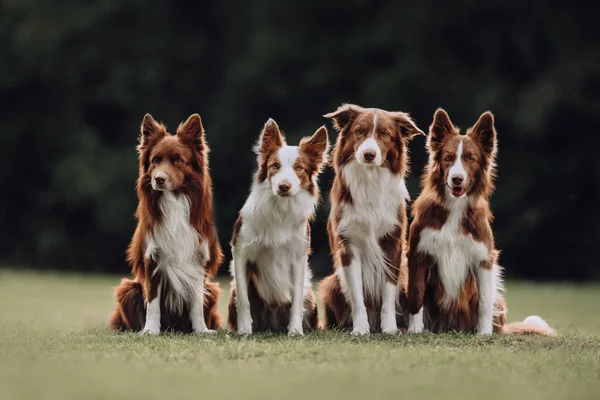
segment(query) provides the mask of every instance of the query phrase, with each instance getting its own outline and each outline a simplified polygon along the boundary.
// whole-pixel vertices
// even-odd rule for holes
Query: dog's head
[[[461,135],[459,129],[453,125],[447,113],[443,109],[439,109],[435,112],[433,122],[430,127],[427,142],[429,154],[429,172],[432,185],[443,195],[447,194],[454,197],[460,197],[464,195],[480,194],[486,196],[490,194],[493,186],[495,159],[497,144],[496,133],[493,114],[489,111],[482,114],[474,126],[468,129],[466,135]]]
[[[324,117],[333,119],[334,126],[339,133],[333,155],[333,162],[336,167],[340,167],[354,160],[366,167],[378,167],[389,168],[392,173],[403,175],[407,172],[408,158],[408,141],[416,135],[424,134],[415,124],[408,114],[401,112],[392,112],[371,108],[364,108],[356,105],[344,104],[334,112],[324,115]]]
[[[207,159],[209,150],[204,137],[205,132],[199,115],[195,113],[189,117],[186,122],[179,125],[175,135],[169,134],[163,124],[157,122],[150,114],[146,114],[141,125],[141,134],[138,148],[140,159],[140,173],[143,183],[150,186],[154,191],[177,191],[187,186],[192,178],[203,172],[207,165]]]
[[[257,178],[259,183],[268,181],[274,194],[281,197],[289,197],[298,194],[301,190],[305,190],[313,196],[318,195],[317,178],[327,160],[327,156],[329,145],[327,129],[322,125],[311,137],[306,137],[301,140],[299,146],[290,146],[286,144],[285,138],[274,119],[269,119],[265,124],[255,148],[257,154],[258,170]]]

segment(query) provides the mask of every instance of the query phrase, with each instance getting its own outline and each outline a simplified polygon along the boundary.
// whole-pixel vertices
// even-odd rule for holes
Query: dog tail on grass
[[[503,326],[502,333],[507,334],[534,334],[550,336],[555,336],[557,335],[556,331],[547,324],[545,320],[538,316],[528,316],[524,321],[507,324]]]
[[[143,289],[140,281],[123,278],[120,284],[115,289],[115,293],[117,300],[117,306],[109,318],[109,329],[116,331],[134,330],[138,331],[143,328],[145,321],[145,311],[143,295]]]

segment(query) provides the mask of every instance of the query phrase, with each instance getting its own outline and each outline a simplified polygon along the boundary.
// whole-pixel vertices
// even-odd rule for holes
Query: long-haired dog
[[[453,331],[476,332],[480,334],[503,333],[535,333],[553,335],[554,331],[539,317],[530,317],[523,322],[506,324],[506,308],[503,296],[502,268],[497,264],[498,252],[495,247],[491,225],[492,215],[488,201],[494,187],[497,138],[492,112],[484,112],[476,123],[462,136],[443,109],[438,109],[431,124],[427,141],[429,160],[422,179],[422,192],[413,205],[413,220],[410,229],[408,259],[409,273],[408,301],[409,307],[409,332],[420,332],[424,327],[433,332]]]
[[[237,219],[231,243],[233,256],[231,271],[234,281],[230,299],[228,326],[244,336],[259,331],[287,331],[291,335],[301,334],[318,326],[317,307],[311,284],[311,271],[308,265],[308,257],[310,253],[310,223],[320,197],[317,178],[326,160],[329,145],[327,131],[323,125],[310,137],[303,138],[298,146],[289,146],[275,121],[269,118],[254,149],[258,155],[258,169],[255,174],[250,194]]]
[[[156,334],[168,330],[184,332],[209,332],[221,326],[216,306],[220,288],[209,280],[216,272],[223,259],[222,251],[219,245],[213,220],[212,199],[212,185],[209,173],[208,158],[209,149],[205,139],[205,132],[198,114],[191,115],[185,123],[180,124],[175,135],[168,134],[165,126],[157,122],[147,113],[142,121],[139,147],[139,177],[137,183],[137,193],[139,201],[136,213],[138,224],[128,249],[127,258],[135,279],[124,279],[116,289],[117,307],[110,319],[110,327],[115,330],[141,330],[145,333]]]
[[[389,111],[346,104],[324,117],[333,119],[334,126],[339,133],[332,155],[335,177],[330,195],[331,209],[328,224],[329,241],[334,263],[335,272],[320,283],[320,294],[325,310],[325,326],[332,328],[351,328],[354,335],[366,335],[372,330],[393,333],[398,332],[398,323],[405,323],[404,318],[398,318],[400,287],[404,293],[407,277],[406,266],[401,267],[405,249],[407,225],[406,202],[409,198],[404,179],[408,171],[408,141],[416,135],[423,133],[406,113]]]

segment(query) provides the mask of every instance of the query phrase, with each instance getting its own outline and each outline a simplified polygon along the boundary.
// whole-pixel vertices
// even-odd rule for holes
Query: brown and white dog
[[[141,330],[145,333],[158,334],[162,331],[171,330],[183,332],[209,332],[220,327],[220,318],[216,306],[220,290],[217,283],[209,282],[222,262],[223,254],[219,245],[213,220],[212,199],[212,186],[208,163],[209,148],[205,140],[205,132],[198,114],[191,115],[185,123],[180,124],[175,135],[168,134],[165,126],[156,122],[151,115],[146,114],[141,125],[140,143],[138,147],[140,161],[137,191],[139,201],[136,213],[138,224],[128,250],[128,260],[131,265],[134,280],[124,279],[116,289],[117,307],[110,319],[110,327],[115,330]]]
[[[488,200],[494,188],[497,137],[492,112],[482,114],[476,124],[462,136],[443,109],[437,109],[430,127],[427,143],[429,161],[422,179],[422,192],[412,206],[414,219],[410,228],[408,257],[409,275],[408,299],[409,309],[409,332],[421,332],[424,327],[433,332],[453,331],[476,332],[480,334],[503,333],[535,333],[551,335],[556,333],[540,317],[533,316],[520,323],[506,324],[506,309],[503,295],[502,268],[497,264],[498,252],[495,248],[493,232],[490,225],[492,218]],[[426,314],[424,325],[423,306]]]
[[[291,335],[301,334],[318,326],[317,307],[311,284],[312,275],[308,265],[308,257],[310,253],[310,224],[320,197],[317,179],[327,158],[329,144],[327,130],[323,125],[309,138],[303,138],[298,146],[289,146],[275,121],[270,118],[265,125],[255,149],[258,155],[258,167],[249,197],[240,212],[234,227],[233,237],[231,242],[233,258],[230,270],[234,279],[229,306],[228,326],[244,336],[259,331],[287,331]]]
[[[351,328],[354,335],[363,335],[380,330],[385,333],[394,333],[398,331],[397,309],[399,296],[399,288],[406,285],[406,266],[401,267],[405,249],[407,224],[406,205],[409,196],[404,179],[408,169],[408,141],[416,135],[423,133],[406,113],[389,111],[346,104],[324,117],[331,118],[339,133],[333,153],[333,164],[336,174],[330,195],[331,209],[328,225],[328,231],[335,272],[320,283],[320,295],[325,308],[325,326],[331,328]]]

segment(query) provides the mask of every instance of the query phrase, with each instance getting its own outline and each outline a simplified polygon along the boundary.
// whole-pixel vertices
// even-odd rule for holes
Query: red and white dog
[[[325,326],[331,328],[351,328],[354,335],[364,335],[377,330],[387,333],[398,332],[398,322],[404,322],[398,315],[399,288],[406,289],[406,265],[401,265],[404,258],[407,225],[406,202],[409,198],[404,179],[408,169],[408,141],[418,134],[424,134],[405,112],[393,112],[347,104],[339,107],[337,111],[324,116],[332,119],[339,134],[333,153],[333,163],[336,175],[330,195],[332,206],[328,223],[328,231],[335,272],[320,283],[320,295],[325,308]]]
[[[305,331],[316,328],[318,324],[317,307],[311,284],[311,272],[308,265],[308,258],[310,251],[310,223],[320,197],[317,182],[317,178],[326,160],[329,145],[327,131],[323,125],[309,138],[303,138],[298,146],[289,146],[275,121],[270,118],[265,125],[255,149],[258,155],[258,167],[250,194],[236,221],[231,245],[233,256],[231,271],[234,281],[229,306],[228,326],[244,336],[259,331],[287,331],[291,335],[301,334]]]
[[[503,295],[502,268],[497,264],[498,252],[495,248],[493,232],[490,225],[492,218],[488,200],[493,190],[497,141],[493,115],[489,112],[482,114],[476,124],[462,136],[443,109],[437,109],[430,127],[427,143],[429,154],[429,162],[422,179],[422,192],[413,205],[414,219],[410,228],[408,259],[409,275],[408,300],[410,314],[409,319],[409,332],[421,332],[424,327],[433,332],[453,331],[476,332],[480,334],[503,333],[534,333],[552,335],[556,333],[540,318],[535,316],[527,318],[524,322],[506,324],[506,309]],[[424,324],[423,306],[426,314]]]
[[[168,134],[165,126],[156,122],[151,115],[146,114],[141,125],[140,143],[138,147],[140,161],[137,191],[139,201],[136,213],[138,224],[128,250],[128,260],[131,265],[134,280],[124,279],[116,289],[117,307],[110,319],[110,327],[115,330],[141,330],[145,333],[158,334],[162,331],[171,330],[183,332],[209,332],[220,327],[220,318],[216,306],[220,291],[218,284],[210,282],[222,261],[223,255],[217,239],[212,210],[212,186],[208,164],[209,149],[205,140],[205,132],[198,114],[191,115],[185,123],[180,124],[175,135]]]

